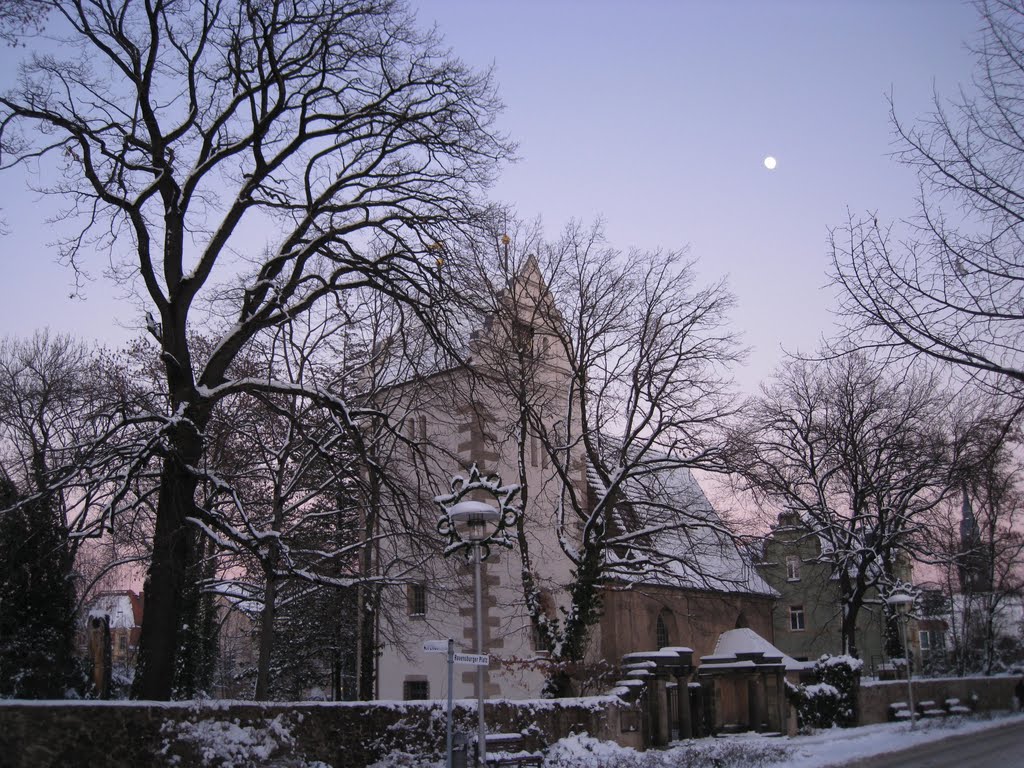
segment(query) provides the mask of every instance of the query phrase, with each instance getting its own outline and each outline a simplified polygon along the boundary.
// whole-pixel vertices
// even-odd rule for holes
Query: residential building
[[[795,512],[781,513],[765,540],[757,566],[760,574],[780,595],[773,617],[773,629],[776,647],[797,660],[812,661],[824,654],[843,654],[841,627],[841,599],[833,565],[822,554],[822,542]],[[859,613],[857,625],[857,641],[860,658],[865,662],[867,674],[872,674],[889,661],[885,653],[885,608],[877,592],[871,589]],[[917,647],[916,627],[909,627],[907,636],[913,650]]]

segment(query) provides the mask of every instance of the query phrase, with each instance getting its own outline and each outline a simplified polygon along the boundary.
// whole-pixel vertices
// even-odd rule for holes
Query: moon
[[[775,157],[771,156],[764,157],[763,163],[766,169],[770,170],[774,170],[777,165],[777,161]]]

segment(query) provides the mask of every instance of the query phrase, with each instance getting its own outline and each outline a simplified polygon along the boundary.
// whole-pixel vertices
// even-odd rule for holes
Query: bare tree
[[[926,516],[955,485],[953,441],[947,408],[948,401],[932,376],[890,373],[861,354],[851,354],[814,363],[790,360],[750,406],[735,437],[734,469],[750,491],[769,507],[797,513],[811,533],[821,540],[821,557],[830,565],[840,593],[842,643],[846,652],[857,655],[857,619],[869,590],[877,589],[884,594],[908,577],[904,566],[914,554]]]
[[[74,680],[72,654],[75,625],[75,564],[84,531],[90,526],[88,496],[70,492],[61,483],[68,465],[76,462],[81,448],[94,433],[94,417],[101,406],[92,383],[94,356],[85,346],[68,337],[41,332],[27,340],[7,338],[0,341],[0,565],[0,615],[0,689],[5,695],[55,697],[82,680]]]
[[[743,354],[726,320],[734,301],[722,283],[697,287],[693,264],[678,252],[619,252],[604,245],[599,227],[588,229],[572,224],[557,243],[544,243],[536,229],[524,227],[512,237],[494,237],[489,251],[507,283],[496,288],[487,331],[473,347],[480,384],[511,418],[492,427],[498,440],[511,447],[517,459],[521,505],[530,512],[520,518],[516,532],[526,609],[536,637],[550,652],[548,693],[565,696],[572,686],[566,670],[584,660],[593,627],[600,617],[602,591],[615,583],[659,583],[698,587],[744,580],[744,565],[728,532],[694,482],[689,470],[719,468],[723,418],[733,410],[726,371]],[[529,527],[550,524],[557,533],[558,550],[542,552]],[[553,558],[563,558],[573,575],[568,585],[556,585],[544,579]],[[554,601],[552,593],[562,588],[568,593]]]
[[[919,173],[918,217],[899,230],[873,216],[853,217],[831,233],[834,281],[843,289],[840,312],[846,318],[851,339],[898,354],[924,355],[950,363],[988,382],[1021,403],[1024,390],[1024,190],[1019,171],[1024,158],[1024,123],[1020,114],[1024,94],[1024,11],[1015,0],[984,0],[979,3],[984,33],[974,49],[978,70],[973,87],[949,102],[936,95],[932,115],[920,123],[908,124],[891,112],[893,125],[901,147],[898,158]]]
[[[94,251],[106,249],[121,279],[138,279],[148,306],[147,327],[158,342],[169,412],[153,419],[151,454],[159,453],[162,464],[136,694],[166,700],[171,694],[183,580],[198,555],[191,527],[207,426],[220,401],[241,392],[294,392],[299,385],[262,376],[234,380],[228,370],[241,349],[260,332],[304,313],[323,297],[360,286],[385,293],[442,339],[449,288],[432,247],[475,221],[481,191],[512,148],[492,127],[499,106],[490,75],[472,72],[442,49],[435,34],[417,31],[412,16],[398,0],[192,3],[188,5],[51,1],[47,32],[62,39],[68,57],[34,54],[22,65],[18,88],[0,98],[0,144],[4,149],[3,167],[29,162],[60,178],[45,189],[64,201],[67,230],[59,254],[77,270]],[[197,356],[189,331],[202,323],[217,340],[207,356]],[[307,394],[351,416],[338,397],[312,389]],[[255,232],[263,232],[270,246],[257,250],[250,245]]]
[[[355,595],[358,587],[400,580],[406,567],[401,561],[377,562],[372,574],[363,568],[366,553],[380,552],[383,540],[402,536],[408,531],[401,517],[388,511],[407,505],[405,489],[383,472],[380,459],[383,441],[393,438],[388,422],[375,418],[359,422],[356,430],[329,408],[300,393],[242,393],[226,400],[209,434],[210,470],[204,474],[200,524],[223,553],[235,553],[217,590],[261,606],[256,699],[266,699],[271,691],[270,665],[274,650],[278,611],[290,601],[308,601],[311,593],[325,597],[330,589]],[[347,398],[355,394],[364,399],[369,349],[361,344],[354,324],[367,320],[348,308],[288,324],[266,337],[258,338],[235,364],[263,371],[281,380],[300,381]]]
[[[1014,453],[1019,443],[1019,432],[1006,427],[1008,416],[989,400],[981,399],[981,407],[964,404],[963,441],[968,448],[964,452],[960,495],[935,509],[933,518],[923,532],[933,562],[939,566],[946,586],[953,644],[953,662],[958,675],[973,672],[992,674],[1001,664],[1018,661],[1023,651],[1018,628],[1012,626],[1013,605],[1024,596],[1024,539],[1020,532],[1020,464]]]

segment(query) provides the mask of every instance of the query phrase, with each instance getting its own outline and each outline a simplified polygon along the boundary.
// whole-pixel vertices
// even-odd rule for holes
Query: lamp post
[[[904,650],[907,675],[908,696],[910,709],[911,729],[915,728],[916,711],[914,702],[910,661],[910,650],[907,642],[906,625],[909,618],[909,611],[914,602],[914,597],[904,592],[896,592],[885,600],[888,605],[896,610],[901,629],[901,634]]]
[[[481,564],[481,545],[489,536],[488,528],[500,519],[500,512],[489,503],[473,500],[468,500],[455,503],[448,511],[448,516],[464,540],[470,542],[474,571],[475,634],[475,652],[481,655],[485,653],[483,641],[483,618]],[[486,758],[486,732],[484,710],[484,667],[478,665],[476,671],[476,694],[478,705],[478,753],[480,765],[484,765]],[[464,525],[465,534],[460,533]]]
[[[520,489],[518,485],[504,486],[497,475],[483,477],[474,463],[468,479],[460,476],[453,479],[451,494],[434,498],[444,511],[438,522],[438,530],[449,538],[449,543],[445,550],[446,557],[463,548],[469,549],[474,569],[475,635],[475,652],[484,656],[482,581],[482,562],[488,556],[491,543],[511,548],[511,539],[503,533],[505,528],[515,524],[518,518],[518,510],[511,502]],[[486,732],[484,706],[485,692],[485,667],[477,664],[476,683],[476,695],[478,707],[478,765],[484,766],[486,759]],[[469,498],[471,494],[477,496],[490,496],[497,504]]]

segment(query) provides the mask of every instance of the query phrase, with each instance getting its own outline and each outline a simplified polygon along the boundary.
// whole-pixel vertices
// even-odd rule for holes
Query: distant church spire
[[[966,481],[961,486],[962,500],[960,534],[959,574],[962,591],[980,592],[989,590],[985,560],[979,528],[974,513]]]

